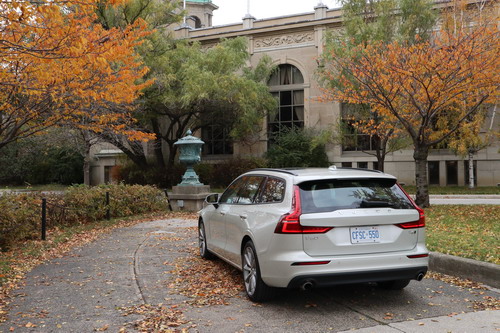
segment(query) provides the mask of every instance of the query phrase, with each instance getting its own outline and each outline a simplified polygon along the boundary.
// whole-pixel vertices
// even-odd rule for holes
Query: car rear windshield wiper
[[[362,200],[361,205],[360,203],[360,208],[365,208],[384,207],[393,207],[394,205],[394,204],[387,201],[376,201],[372,200],[368,201]]]

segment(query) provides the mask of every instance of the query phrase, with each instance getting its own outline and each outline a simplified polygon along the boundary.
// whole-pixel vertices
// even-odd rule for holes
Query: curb
[[[429,261],[429,270],[445,274],[457,276],[483,283],[491,287],[500,288],[500,265],[465,258],[434,252],[430,252]]]

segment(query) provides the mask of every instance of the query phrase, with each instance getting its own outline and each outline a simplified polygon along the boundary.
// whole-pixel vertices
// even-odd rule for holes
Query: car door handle
[[[247,219],[248,216],[244,214],[241,214],[239,215],[241,219]]]

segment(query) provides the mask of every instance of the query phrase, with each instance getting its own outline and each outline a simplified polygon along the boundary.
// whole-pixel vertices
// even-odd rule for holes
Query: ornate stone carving
[[[305,33],[299,33],[291,34],[261,38],[256,38],[254,42],[255,48],[262,48],[282,46],[297,44],[303,44],[311,42],[314,42],[314,32],[307,32]]]

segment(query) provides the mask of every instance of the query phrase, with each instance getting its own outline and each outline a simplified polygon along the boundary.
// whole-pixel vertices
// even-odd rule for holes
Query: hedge
[[[104,185],[93,187],[79,185],[70,187],[64,193],[43,193],[39,192],[19,193],[5,193],[0,196],[0,250],[5,251],[13,242],[39,236],[41,225],[41,208],[42,198],[47,198],[47,224],[49,228],[67,225],[81,224],[104,219],[107,212],[106,199],[106,192],[110,192],[110,217],[116,218],[166,210],[168,206],[165,195],[162,191],[152,186],[130,185],[120,184],[116,185]]]

